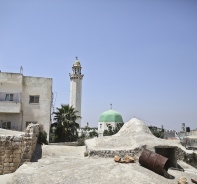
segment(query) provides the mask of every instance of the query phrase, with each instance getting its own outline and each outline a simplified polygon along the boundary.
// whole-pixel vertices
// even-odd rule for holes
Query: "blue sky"
[[[166,128],[180,130],[182,122],[193,128],[197,128],[197,0],[191,0],[106,0],[57,0],[34,0],[30,1],[14,0],[0,0],[0,69],[5,72],[19,72],[19,67],[23,66],[25,76],[36,76],[53,78],[53,92],[58,95],[54,106],[58,107],[63,103],[69,103],[69,74],[76,55],[82,64],[82,73],[84,74],[82,96],[82,126],[89,122],[90,126],[96,126],[100,114],[110,108],[110,103],[114,104],[113,109],[121,113],[125,122],[129,120],[134,116],[145,121],[149,125],[153,125]]]

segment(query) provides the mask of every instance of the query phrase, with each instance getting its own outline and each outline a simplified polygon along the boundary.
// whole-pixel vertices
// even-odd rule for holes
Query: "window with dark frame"
[[[29,101],[29,103],[39,103],[39,96],[30,96]]]
[[[11,127],[11,122],[3,122],[2,124],[2,128],[5,129],[9,129],[10,131]]]
[[[5,101],[13,101],[13,98],[14,94],[6,94]]]

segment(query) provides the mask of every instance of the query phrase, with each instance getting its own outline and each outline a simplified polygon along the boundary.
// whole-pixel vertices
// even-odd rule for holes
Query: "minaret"
[[[81,68],[82,68],[80,63],[77,57],[73,65],[72,70],[72,74],[69,74],[70,78],[70,103],[69,105],[74,107],[78,112],[77,116],[78,115],[81,116],[81,105],[82,89],[82,80],[84,75],[82,74],[81,73]],[[81,119],[77,119],[77,122],[81,128]]]

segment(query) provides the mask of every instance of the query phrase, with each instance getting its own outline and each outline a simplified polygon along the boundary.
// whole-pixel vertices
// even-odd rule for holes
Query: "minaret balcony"
[[[71,80],[72,79],[83,79],[83,76],[85,75],[81,74],[69,74]]]

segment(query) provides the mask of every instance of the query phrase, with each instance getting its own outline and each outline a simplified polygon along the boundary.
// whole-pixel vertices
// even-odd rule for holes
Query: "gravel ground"
[[[175,177],[175,179],[171,180],[165,178],[139,165],[139,163],[135,163],[125,164],[115,163],[112,158],[84,157],[85,147],[66,146],[50,145],[43,145],[42,150],[43,154],[42,159],[38,160],[38,162],[33,162],[22,165],[15,173],[0,176],[0,184],[65,184],[105,184],[103,183],[118,184],[130,183],[133,184],[176,184],[179,177],[183,176],[187,178],[190,184],[192,178],[197,180],[197,175],[193,173],[188,173],[174,170],[170,170],[169,173]],[[197,170],[189,166],[185,163],[180,163],[181,167],[182,166],[197,173]]]

